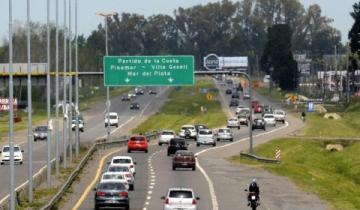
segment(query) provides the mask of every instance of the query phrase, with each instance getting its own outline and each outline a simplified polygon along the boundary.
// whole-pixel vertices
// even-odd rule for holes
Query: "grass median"
[[[325,200],[331,205],[333,209],[360,209],[360,180],[360,156],[358,156],[360,149],[360,143],[354,142],[347,142],[343,151],[339,152],[333,152],[325,150],[326,144],[331,143],[327,141],[303,140],[290,138],[282,138],[261,145],[255,148],[256,154],[266,157],[274,157],[275,149],[281,148],[281,164],[269,164],[247,159],[243,159],[238,156],[231,157],[231,160],[237,163],[243,163],[268,170],[278,175],[287,177],[303,189],[309,192],[316,194],[321,198]]]
[[[182,87],[174,88],[170,94],[168,100],[158,113],[151,116],[144,122],[134,129],[132,133],[142,133],[153,130],[172,129],[170,130],[178,131],[183,124],[204,124],[211,128],[219,127],[226,124],[226,117],[222,110],[217,91],[211,79],[197,79],[195,86]],[[214,90],[210,92],[212,93],[214,100],[207,100],[207,93],[201,93],[201,89]],[[201,112],[201,107],[205,107],[208,110],[205,112]]]

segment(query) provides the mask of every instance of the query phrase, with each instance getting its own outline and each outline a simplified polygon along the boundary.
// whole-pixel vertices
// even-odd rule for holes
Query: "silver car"
[[[197,204],[200,199],[199,197],[195,197],[193,190],[188,188],[170,188],[166,196],[162,197],[163,200],[165,200],[164,205],[164,210],[197,210]]]
[[[228,120],[227,127],[230,128],[236,128],[240,129],[240,122],[238,118],[231,118]]]
[[[205,145],[209,145],[216,146],[216,142],[212,130],[208,129],[200,129],[197,135],[197,146],[200,146],[201,144]]]
[[[233,140],[233,134],[231,130],[232,129],[226,128],[222,128],[218,130],[217,137],[217,141],[224,140],[234,141]]]

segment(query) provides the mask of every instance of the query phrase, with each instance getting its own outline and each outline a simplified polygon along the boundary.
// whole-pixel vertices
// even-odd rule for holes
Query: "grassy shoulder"
[[[205,93],[201,93],[199,89],[206,88],[210,90],[216,88],[210,79],[198,79],[195,86],[174,88],[170,94],[168,100],[158,113],[151,116],[144,122],[134,129],[132,133],[143,133],[147,131],[163,129],[170,129],[176,131],[178,131],[183,124],[206,124],[208,127],[213,128],[221,126],[225,124],[227,119],[221,108],[220,101],[216,100],[208,101]],[[215,99],[218,98],[218,92],[211,92]],[[201,112],[201,106],[206,107],[207,113]]]
[[[258,87],[254,89],[256,90],[255,91],[260,94],[264,96],[266,96],[273,99],[279,100],[283,100],[285,99],[285,95],[289,93],[288,92],[280,90],[278,90],[275,88],[274,88],[270,91],[269,92],[269,88],[265,87]]]
[[[268,164],[235,156],[230,158],[232,162],[249,164],[255,167],[263,168],[282,176],[286,176],[299,186],[307,191],[314,193],[331,204],[334,209],[360,209],[360,176],[360,156],[356,155],[360,152],[360,143],[351,142],[347,142],[344,150],[339,152],[330,152],[325,149],[326,145],[331,142],[321,141],[305,140],[285,138],[272,141],[258,146],[255,150],[256,154],[267,157],[274,157],[274,153],[277,147],[281,149],[281,164]]]

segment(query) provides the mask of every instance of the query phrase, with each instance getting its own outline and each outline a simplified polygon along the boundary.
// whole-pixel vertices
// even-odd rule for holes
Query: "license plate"
[[[253,196],[251,197],[253,201],[254,200],[256,199],[256,196]]]
[[[115,200],[107,200],[106,203],[117,203],[117,201]]]

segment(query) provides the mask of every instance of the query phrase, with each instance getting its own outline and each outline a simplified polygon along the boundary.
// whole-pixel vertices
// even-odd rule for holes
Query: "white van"
[[[106,128],[109,123],[109,126],[113,126],[118,127],[119,120],[118,115],[116,112],[109,112],[109,118],[106,114],[105,117],[105,126]]]

